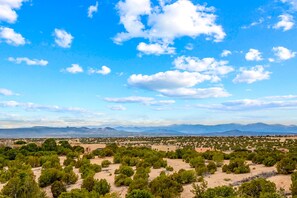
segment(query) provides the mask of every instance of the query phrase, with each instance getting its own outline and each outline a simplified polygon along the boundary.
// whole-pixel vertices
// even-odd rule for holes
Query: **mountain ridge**
[[[229,124],[207,125],[198,124],[194,125],[188,124],[144,127],[134,126],[126,127],[122,126],[114,127],[106,126],[108,127],[60,127],[38,126],[23,128],[18,128],[0,129],[0,138],[14,138],[54,137],[118,137],[141,136],[234,136],[243,135],[247,136],[264,135],[297,135],[297,125],[266,124],[264,123],[242,124],[230,123]]]

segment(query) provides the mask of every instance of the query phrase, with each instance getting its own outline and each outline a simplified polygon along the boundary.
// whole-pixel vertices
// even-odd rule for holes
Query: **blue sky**
[[[288,124],[297,124],[297,41],[296,36],[297,0],[232,1],[228,0],[201,1],[179,0],[124,0],[118,1],[104,0],[100,1],[90,0],[61,1],[21,0],[0,0],[0,128],[36,126],[92,126],[145,125],[194,124],[249,123],[258,122]]]

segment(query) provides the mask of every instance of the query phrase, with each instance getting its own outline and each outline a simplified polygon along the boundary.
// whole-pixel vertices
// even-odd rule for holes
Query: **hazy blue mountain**
[[[270,125],[262,123],[246,124],[248,125],[236,124],[232,123],[230,124],[208,125],[174,125],[158,127],[116,127],[114,128],[126,131],[141,132],[151,130],[149,131],[157,130],[161,130],[159,129],[165,130],[176,131],[187,134],[197,134],[195,135],[210,133],[217,133],[229,131],[237,130],[245,132],[249,132],[270,133],[297,133],[297,126],[293,125],[289,126],[283,125]]]
[[[93,128],[85,127],[47,127],[39,126],[28,128],[0,129],[0,138],[9,138],[50,137],[118,137],[141,136],[187,136],[191,135],[210,136],[239,136],[243,135],[247,136],[258,135],[274,135],[297,134],[297,126],[293,125],[289,126],[281,125],[272,125],[261,123],[257,123],[244,125],[230,123],[232,124],[208,125],[178,125],[146,127],[125,127],[121,126],[117,127],[109,127],[101,128],[91,127]]]

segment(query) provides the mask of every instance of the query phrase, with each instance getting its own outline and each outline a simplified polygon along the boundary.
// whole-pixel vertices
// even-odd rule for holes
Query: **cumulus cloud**
[[[174,47],[170,47],[166,44],[161,44],[157,43],[147,44],[143,42],[142,42],[138,44],[137,49],[139,51],[144,54],[148,55],[152,54],[156,55],[167,54],[173,54],[175,53],[175,49]]]
[[[250,84],[255,82],[258,81],[265,80],[269,79],[271,72],[267,71],[265,71],[265,69],[263,66],[259,65],[254,67],[253,67],[249,69],[245,68],[240,68],[240,73],[236,75],[235,79],[233,79],[233,82],[236,83],[246,83]]]
[[[63,48],[70,48],[71,46],[71,44],[74,38],[71,34],[66,32],[65,30],[55,28],[57,29],[54,30],[55,42],[58,46],[59,46]]]
[[[273,26],[274,29],[283,29],[283,31],[287,31],[291,29],[293,29],[291,28],[295,25],[294,24],[293,16],[289,14],[284,14],[279,16],[280,20],[280,21]]]
[[[276,47],[273,47],[272,50],[273,51],[275,56],[280,60],[282,61],[287,60],[288,60],[295,57],[296,53],[297,52],[294,52],[284,47],[280,46]]]
[[[20,33],[16,33],[13,29],[5,27],[0,27],[0,42],[5,42],[10,45],[16,46],[23,45],[26,43],[25,39]]]
[[[41,66],[45,66],[49,63],[48,62],[47,60],[39,59],[41,60],[37,59],[30,59],[26,57],[18,57],[16,58],[10,57],[9,56],[8,61],[13,62],[17,64],[26,63],[24,64],[31,65]]]
[[[226,97],[230,95],[230,94],[226,92],[223,88],[211,87],[213,88],[195,88],[195,86],[205,81],[214,79],[209,75],[198,73],[200,72],[193,72],[173,70],[175,71],[171,71],[161,72],[151,75],[134,74],[129,77],[128,82],[130,86],[138,87],[138,88],[151,90],[160,93],[164,96],[173,97],[192,98],[196,98],[196,99],[200,98],[217,97]]]
[[[19,95],[17,94],[12,91],[8,89],[2,88],[0,88],[0,95],[8,96]]]
[[[10,23],[15,23],[17,20],[18,14],[17,16],[16,10],[20,9],[22,5],[26,0],[1,0],[0,3],[0,21],[4,21]]]
[[[110,73],[111,71],[111,69],[110,68],[106,66],[102,66],[101,69],[92,69],[94,68],[89,69],[88,73],[89,72],[91,74],[99,74],[106,75]]]
[[[221,54],[221,57],[226,57],[232,54],[233,53],[229,50],[223,50]]]
[[[262,56],[260,51],[256,49],[252,49],[252,47],[249,51],[249,52],[246,53],[245,58],[246,60],[251,61],[258,61],[263,60]]]
[[[83,68],[77,64],[72,64],[72,65],[64,70],[62,71],[65,71],[69,73],[75,74],[78,73],[82,73],[83,72]]]
[[[114,111],[125,111],[127,108],[122,105],[115,105],[113,106],[109,106],[108,108]]]
[[[89,6],[88,11],[88,17],[91,18],[92,18],[94,13],[97,13],[98,9],[98,2],[95,3],[97,4]]]
[[[225,75],[233,71],[233,67],[229,66],[228,65],[228,61],[218,61],[213,58],[206,58],[200,59],[196,57],[184,56],[180,56],[175,59],[173,63],[174,64],[176,69],[184,70],[194,72],[199,72],[205,75],[209,75],[212,79],[211,80],[215,82],[217,82],[221,80],[221,76]]]
[[[156,100],[156,99],[151,97],[133,96],[129,96],[129,97],[111,98],[107,98],[103,99],[107,102],[118,103],[139,103],[150,106],[161,106],[173,104],[176,102],[173,100]]]
[[[134,74],[129,77],[128,81],[129,85],[136,87],[137,87],[150,90],[171,89],[186,87],[192,87],[207,80],[211,80],[211,76],[207,75],[203,75],[197,72],[186,72],[188,71],[183,72],[176,70],[172,71],[161,72],[151,75]]]
[[[222,41],[226,35],[222,27],[215,22],[217,17],[214,13],[214,7],[207,7],[199,4],[195,5],[190,0],[179,0],[171,4],[169,3],[161,3],[157,6],[152,5],[151,0],[126,0],[124,1],[120,1],[117,5],[118,12],[120,16],[120,23],[125,27],[125,32],[118,33],[114,38],[114,42],[120,44],[127,40],[134,38],[143,38],[159,43],[166,44],[164,45],[172,44],[176,38],[187,36],[194,38],[201,35],[205,35],[208,40],[212,39],[216,42]],[[147,20],[143,20],[144,16]]]

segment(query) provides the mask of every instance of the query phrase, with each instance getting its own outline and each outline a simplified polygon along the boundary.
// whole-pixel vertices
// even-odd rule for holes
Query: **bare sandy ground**
[[[177,146],[173,145],[152,145],[152,149],[160,151],[166,151],[164,152],[171,151],[175,151],[177,148]]]
[[[87,150],[90,152],[99,148],[101,149],[106,147],[106,144],[78,144],[83,147],[84,147],[85,150],[89,149]]]
[[[230,185],[234,183],[250,177],[264,173],[267,173],[272,171],[276,171],[276,167],[266,167],[263,165],[256,165],[252,164],[250,165],[251,171],[250,173],[242,174],[229,174],[223,173],[221,168],[218,168],[218,170],[215,174],[206,176],[204,179],[208,183],[208,187],[212,188],[215,187],[225,185]],[[291,182],[290,175],[277,175],[269,178],[268,179],[268,180],[273,182],[277,185],[276,186],[278,189],[283,188],[286,192],[290,192],[290,188]],[[181,195],[181,198],[186,198],[194,196],[191,192],[192,188],[192,184],[184,186],[184,190]]]
[[[275,183],[277,188],[280,189],[281,189],[281,188],[285,190],[285,192],[290,192],[290,186],[292,182],[291,181],[291,175],[278,175],[271,177],[266,180],[268,180]]]

